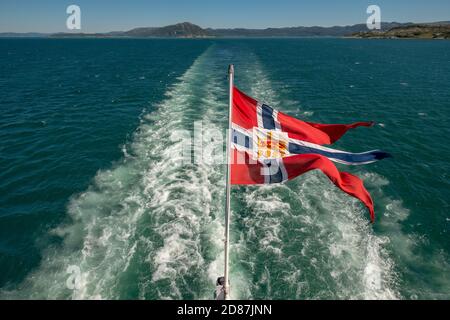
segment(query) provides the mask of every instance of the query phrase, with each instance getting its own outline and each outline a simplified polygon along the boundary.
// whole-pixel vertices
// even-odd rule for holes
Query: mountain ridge
[[[380,31],[358,32],[352,35],[353,37],[360,38],[372,38],[395,39],[399,39],[403,38],[410,39],[450,39],[450,24],[445,24],[435,23],[433,24],[416,24],[404,26],[400,26],[392,28],[386,31]]]
[[[140,27],[125,31],[116,31],[101,33],[83,33],[75,32],[43,33],[16,33],[12,32],[0,33],[0,37],[36,37],[69,38],[85,37],[96,38],[191,38],[197,38],[256,37],[320,37],[324,36],[335,37],[346,37],[350,36],[359,37],[376,37],[370,35],[378,33],[378,35],[396,28],[406,28],[420,25],[423,26],[435,27],[450,26],[450,21],[440,21],[442,22],[420,23],[420,24],[409,22],[404,23],[394,22],[381,22],[381,30],[373,31],[368,31],[366,24],[358,24],[342,26],[333,26],[329,27],[315,26],[306,27],[304,26],[257,29],[237,28],[203,28],[189,22],[184,22],[161,27]]]

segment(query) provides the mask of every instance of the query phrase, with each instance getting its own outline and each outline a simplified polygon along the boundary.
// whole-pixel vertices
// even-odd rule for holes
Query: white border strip
[[[275,125],[275,130],[278,131],[282,131],[281,129],[281,125],[278,119],[278,110],[273,109],[272,117],[273,117]]]
[[[257,101],[256,109],[257,119],[257,123],[259,128],[264,128],[263,124],[262,111],[262,104],[258,102]]]

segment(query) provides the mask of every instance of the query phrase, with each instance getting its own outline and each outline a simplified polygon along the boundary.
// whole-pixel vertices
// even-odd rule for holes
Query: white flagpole
[[[234,66],[231,64],[228,71],[229,75],[229,120],[228,129],[227,150],[226,155],[227,153],[227,169],[226,192],[225,221],[225,251],[224,255],[225,259],[224,274],[224,298],[225,300],[229,299],[230,292],[229,283],[229,238],[230,218],[231,214],[230,205],[231,175],[231,152],[232,130],[232,113],[233,97],[234,75]]]

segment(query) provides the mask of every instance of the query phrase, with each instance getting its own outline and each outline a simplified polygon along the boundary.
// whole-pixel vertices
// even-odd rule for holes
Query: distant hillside
[[[234,29],[207,29],[209,34],[219,37],[308,37],[325,36],[338,37],[350,35],[357,32],[367,31],[367,27],[366,24],[355,24],[357,25],[344,26],[322,27],[319,26],[305,27],[268,28],[264,29],[244,29],[240,28]],[[393,22],[391,23],[381,23],[382,30],[388,30],[394,27],[405,25],[400,23]]]
[[[145,27],[137,28],[127,31],[117,31],[105,33],[56,33],[51,35],[36,33],[28,33],[24,34],[16,33],[0,33],[0,37],[44,37],[67,38],[89,37],[92,38],[121,38],[125,37],[142,38],[194,38],[217,37],[319,37],[323,36],[334,37],[344,37],[349,36],[361,38],[441,38],[448,39],[448,29],[450,22],[440,22],[421,24],[389,22],[391,23],[381,23],[381,31],[368,31],[366,24],[360,24],[345,26],[322,27],[318,26],[308,27],[297,27],[254,29],[237,28],[227,29],[214,29],[210,28],[204,29],[197,25],[187,22],[162,27]]]
[[[188,22],[180,23],[163,27],[146,27],[136,28],[128,31],[122,32],[98,33],[91,34],[79,33],[57,33],[52,35],[52,37],[126,37],[149,38],[153,37],[182,38],[201,38],[211,36],[207,31],[198,26]]]
[[[354,37],[363,38],[404,38],[415,39],[413,38],[422,39],[450,39],[450,22],[441,22],[443,23],[421,24],[416,24],[404,26],[400,26],[392,28],[386,31],[382,31],[360,32],[353,34]]]
[[[139,37],[164,37],[191,38],[206,37],[211,35],[207,31],[198,26],[188,22],[185,22],[177,24],[158,28],[146,27],[148,28],[136,28],[129,31],[123,33],[124,36]]]
[[[339,37],[351,35],[358,32],[362,32],[367,30],[367,25],[361,24],[346,26],[320,27],[321,26],[305,27],[269,28],[263,29],[246,29],[242,28],[228,29],[211,29],[213,28],[203,29],[200,26],[187,22],[177,24],[163,27],[147,27],[137,28],[123,32],[115,32],[99,34],[69,33],[58,33],[51,36],[54,37],[164,37],[187,38],[220,37],[311,37],[324,36]],[[388,30],[394,27],[409,25],[393,22],[389,23],[382,23],[382,30]]]

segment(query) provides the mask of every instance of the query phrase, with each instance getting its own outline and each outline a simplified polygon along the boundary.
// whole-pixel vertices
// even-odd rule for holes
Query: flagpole
[[[225,260],[224,269],[224,298],[225,300],[229,299],[230,292],[229,283],[229,237],[230,219],[231,213],[230,206],[231,176],[231,156],[232,126],[232,112],[233,98],[234,76],[234,67],[231,63],[228,70],[229,76],[229,116],[227,144],[227,158],[226,162],[227,166],[226,191],[225,221],[225,249],[224,256]]]

